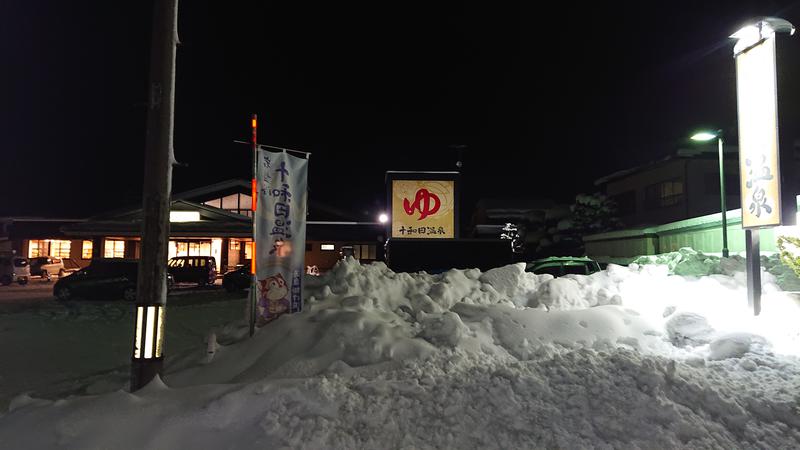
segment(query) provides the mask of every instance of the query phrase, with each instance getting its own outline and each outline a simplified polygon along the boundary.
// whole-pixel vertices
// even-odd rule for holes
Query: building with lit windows
[[[250,183],[243,180],[230,180],[173,195],[170,210],[170,229],[169,256],[214,256],[220,273],[231,269],[251,258],[252,229]],[[32,218],[0,218],[0,252],[13,252],[26,257],[49,256],[71,259],[81,266],[86,266],[94,258],[139,258],[141,249],[140,231],[144,211],[139,207],[113,211],[84,219]],[[384,225],[377,222],[359,222],[350,214],[310,200],[307,225],[306,264],[310,270],[315,266],[322,272],[329,269],[344,255],[351,255],[365,263],[383,259]]]

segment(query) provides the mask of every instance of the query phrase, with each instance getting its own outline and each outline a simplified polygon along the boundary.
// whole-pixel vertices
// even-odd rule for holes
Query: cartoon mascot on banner
[[[289,294],[290,290],[282,274],[279,272],[264,279],[259,280],[259,296],[258,305],[260,314],[257,325],[262,326],[289,311],[290,305]]]

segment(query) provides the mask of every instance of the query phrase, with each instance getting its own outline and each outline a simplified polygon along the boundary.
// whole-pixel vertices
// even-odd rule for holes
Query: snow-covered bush
[[[777,240],[777,245],[780,251],[780,258],[782,262],[793,270],[796,275],[800,276],[800,238],[792,236],[779,236]]]

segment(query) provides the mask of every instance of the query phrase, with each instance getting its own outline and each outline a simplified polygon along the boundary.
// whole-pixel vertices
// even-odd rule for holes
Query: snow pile
[[[663,265],[667,267],[670,274],[686,276],[705,276],[715,274],[721,274],[733,276],[738,272],[745,272],[745,258],[735,255],[728,258],[723,258],[712,255],[707,255],[688,247],[684,247],[675,252],[671,252],[663,254],[642,256],[633,260],[631,264],[642,265]],[[777,284],[783,291],[800,291],[800,280],[791,268],[782,263],[778,254],[761,255],[761,267],[767,273],[765,282]]]
[[[742,273],[730,268],[730,273],[698,277],[671,276],[667,265],[614,266],[590,276],[569,275],[561,278],[525,273],[521,264],[487,271],[453,270],[438,275],[395,273],[379,262],[365,267],[349,259],[321,278],[309,278],[304,312],[279,318],[250,339],[217,348],[210,358],[206,346],[175,355],[167,361],[166,385],[158,380],[135,394],[119,391],[103,395],[70,398],[53,402],[20,395],[0,421],[0,443],[9,448],[486,448],[749,447],[788,448],[800,446],[800,412],[797,408],[800,386],[800,362],[794,355],[800,342],[797,303],[773,283],[765,286],[764,312],[756,319],[747,311]],[[242,334],[242,323],[218,330],[222,343]]]

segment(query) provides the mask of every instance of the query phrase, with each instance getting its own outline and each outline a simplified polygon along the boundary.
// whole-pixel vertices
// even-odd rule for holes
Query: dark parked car
[[[525,271],[537,274],[550,274],[556,277],[571,274],[589,275],[601,270],[600,265],[595,261],[587,257],[550,257],[548,258],[540,259],[527,264]]]
[[[229,292],[235,292],[244,290],[250,287],[252,278],[250,264],[249,262],[241,266],[224,274],[222,281],[223,287]]]
[[[174,278],[174,282],[186,282],[197,283],[202,286],[208,285],[214,283],[217,275],[215,258],[210,256],[179,256],[171,258],[168,262],[168,271]]]
[[[95,259],[87,267],[58,280],[54,285],[53,294],[59,300],[65,301],[76,298],[99,299],[122,299],[126,301],[134,301],[136,297],[136,288],[138,276],[138,260],[122,259]],[[171,286],[173,282],[171,275],[168,275],[167,285]]]

